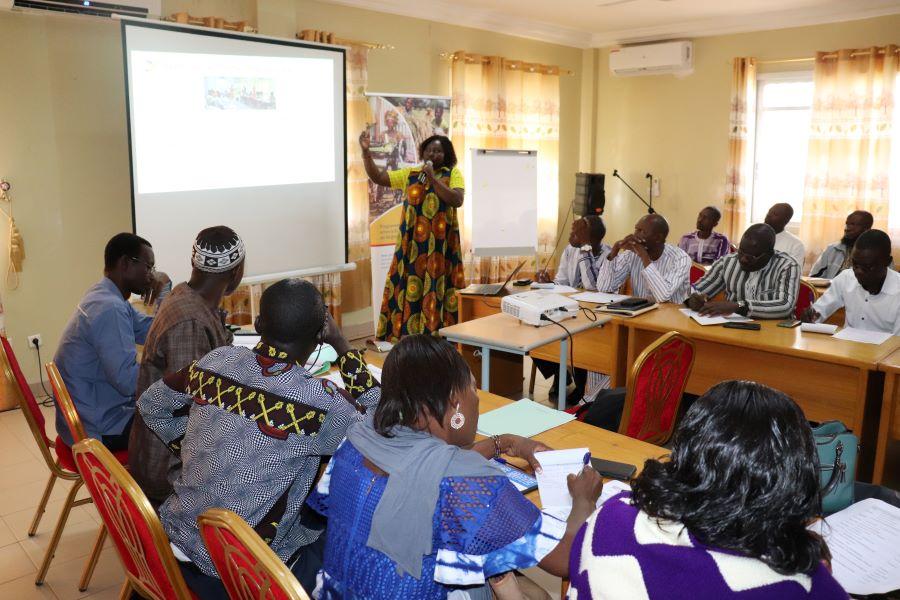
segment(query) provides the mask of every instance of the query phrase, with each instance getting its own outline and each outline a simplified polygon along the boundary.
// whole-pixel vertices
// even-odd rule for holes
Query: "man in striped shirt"
[[[680,248],[666,243],[669,227],[667,221],[658,214],[648,214],[637,221],[634,233],[615,243],[605,260],[601,260],[596,283],[598,292],[617,292],[628,277],[631,281],[632,295],[660,302],[682,303],[690,293],[689,275],[691,263],[690,257]]]
[[[775,250],[775,231],[768,224],[756,224],[749,227],[741,239],[737,253],[720,258],[694,286],[695,292],[687,301],[689,307],[705,315],[725,315],[733,313],[763,319],[787,318],[793,312],[796,303],[800,274],[800,268],[796,261],[786,253]],[[722,301],[709,301],[717,294],[724,289],[726,299]]]

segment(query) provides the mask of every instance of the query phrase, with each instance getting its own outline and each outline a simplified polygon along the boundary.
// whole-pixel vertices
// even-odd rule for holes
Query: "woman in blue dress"
[[[539,443],[514,435],[502,435],[475,442],[479,402],[471,371],[453,346],[429,335],[404,336],[384,362],[381,403],[367,420],[351,427],[344,443],[339,447],[308,503],[328,519],[325,557],[314,597],[322,599],[491,599],[489,580],[510,580],[503,574],[537,565],[553,575],[567,577],[569,549],[579,527],[593,511],[602,486],[601,477],[589,467],[568,481],[574,507],[566,522],[543,513],[517,490],[490,458],[504,455],[526,459],[535,468],[539,468],[533,452],[549,449]]]

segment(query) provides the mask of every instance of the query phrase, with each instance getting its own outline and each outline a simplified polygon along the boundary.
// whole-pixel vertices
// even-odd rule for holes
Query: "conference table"
[[[900,440],[900,350],[896,350],[880,362],[879,368],[885,375],[885,380],[880,422],[874,468],[873,483],[881,484],[887,473],[893,476],[892,484],[897,484],[900,479],[900,458],[897,445]],[[895,451],[892,456],[891,450]]]
[[[686,389],[688,393],[701,394],[717,383],[731,379],[748,379],[769,385],[791,395],[811,421],[840,420],[860,437],[861,446],[857,477],[865,482],[873,479],[885,374],[879,367],[880,362],[900,349],[900,337],[893,337],[879,345],[840,340],[826,335],[802,332],[799,328],[779,328],[776,321],[758,321],[763,328],[759,331],[728,329],[717,326],[702,326],[681,313],[678,305],[662,304],[660,308],[633,318],[614,316],[603,328],[587,330],[575,336],[572,350],[575,366],[611,375],[613,386],[625,385],[627,371],[641,351],[669,331],[677,331],[694,341],[697,354]],[[558,349],[546,346],[529,352],[532,357],[559,361]]]

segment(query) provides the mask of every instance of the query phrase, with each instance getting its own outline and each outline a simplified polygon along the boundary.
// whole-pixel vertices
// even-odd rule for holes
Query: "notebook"
[[[506,434],[515,434],[524,437],[530,437],[574,420],[575,416],[526,399],[518,401],[480,415],[478,423],[478,433],[486,436]]]

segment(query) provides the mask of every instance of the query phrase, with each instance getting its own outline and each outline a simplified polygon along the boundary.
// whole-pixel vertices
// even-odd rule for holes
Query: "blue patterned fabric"
[[[408,574],[400,575],[392,559],[366,546],[375,509],[384,491],[387,478],[373,473],[364,464],[363,457],[350,442],[344,442],[336,452],[318,486],[308,497],[307,504],[328,518],[327,538],[323,570],[314,597],[331,600],[399,598],[410,599],[441,599],[468,586],[484,586],[487,577],[513,570],[534,566],[556,546],[565,532],[565,523],[542,513],[503,476],[463,478],[449,477],[442,480],[433,523],[433,553],[423,559],[421,579],[417,579]]]

